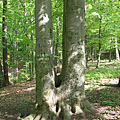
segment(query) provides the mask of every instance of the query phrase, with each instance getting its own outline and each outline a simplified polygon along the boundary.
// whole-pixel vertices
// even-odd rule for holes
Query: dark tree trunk
[[[60,32],[60,28],[59,21],[60,23],[59,18],[59,17],[56,18],[57,22],[57,29],[56,27],[57,31],[57,35],[56,40],[55,44],[56,42],[55,47],[55,59],[54,63],[55,69],[55,87],[59,87],[61,83],[60,79],[60,75],[57,75],[61,73],[58,73],[58,68],[60,67],[59,64],[59,56],[60,58],[59,53],[59,46]]]
[[[3,20],[2,29],[3,35],[2,39],[3,47],[3,67],[4,77],[3,86],[5,86],[9,84],[8,70],[8,64],[7,51],[7,26],[6,19],[5,15],[6,17],[7,7],[7,0],[3,0]]]
[[[118,85],[120,88],[120,77],[119,79],[117,87]]]

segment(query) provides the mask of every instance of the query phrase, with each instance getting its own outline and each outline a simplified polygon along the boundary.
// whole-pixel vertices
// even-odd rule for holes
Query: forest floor
[[[108,79],[104,79],[94,80],[96,79],[91,80],[87,79],[85,85],[86,94],[87,98],[95,107],[98,113],[97,114],[97,115],[101,115],[104,118],[96,118],[92,116],[88,115],[90,117],[86,120],[120,120],[120,87],[117,87],[118,79],[116,78],[114,79],[110,78],[112,79],[106,78]],[[15,120],[19,119],[19,116],[23,114],[27,115],[28,114],[31,112],[34,107],[35,99],[35,80],[34,80],[23,83],[18,83],[14,85],[10,85],[1,89],[0,90],[0,120]],[[95,69],[94,67],[93,69]]]

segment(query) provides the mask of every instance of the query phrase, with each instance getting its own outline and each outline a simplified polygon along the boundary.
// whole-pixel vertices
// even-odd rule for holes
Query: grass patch
[[[86,75],[85,73],[86,79],[93,80],[95,79],[98,80],[105,78],[116,78],[120,76],[120,62],[114,62],[110,64],[106,63],[102,63],[100,68],[93,69],[89,70],[86,70]],[[97,64],[93,63],[92,62],[93,65],[92,66],[95,66]],[[91,64],[90,62],[90,65],[87,66],[91,66]]]

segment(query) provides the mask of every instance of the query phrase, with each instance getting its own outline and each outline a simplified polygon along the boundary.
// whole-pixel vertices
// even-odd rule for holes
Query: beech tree
[[[66,0],[64,1],[64,5],[63,30],[63,67],[62,71],[61,76],[62,83],[60,88],[61,92],[61,104],[62,114],[63,120],[69,120],[71,119],[71,115],[77,115],[81,118],[82,117],[84,117],[84,113],[88,108],[91,109],[89,102],[86,99],[84,90],[84,86],[85,76],[84,78],[85,72],[85,1],[83,0]]]
[[[40,115],[31,115],[25,118],[25,120],[31,119],[34,118],[37,120],[43,120],[41,119],[48,120],[69,120],[73,119],[75,120],[79,118],[84,118],[85,116],[85,112],[89,110],[91,110],[92,107],[86,99],[85,94],[84,88],[85,74],[85,42],[84,44],[85,36],[85,17],[85,5],[84,0],[75,0],[77,1],[70,0],[66,0],[64,1],[63,34],[63,66],[61,75],[60,79],[61,83],[60,86],[55,87],[54,73],[53,64],[53,51],[52,28],[52,16],[51,1],[49,0],[36,0],[36,35],[36,94],[37,110],[39,114]]]
[[[47,119],[54,120],[53,115],[51,114],[55,113],[55,104],[54,97],[55,99],[54,92],[55,85],[54,82],[54,76],[53,59],[53,41],[52,24],[52,7],[51,0],[36,0],[35,4],[36,8],[36,46],[36,101],[38,105],[38,109],[40,112],[40,116],[41,120],[43,118],[47,120]]]

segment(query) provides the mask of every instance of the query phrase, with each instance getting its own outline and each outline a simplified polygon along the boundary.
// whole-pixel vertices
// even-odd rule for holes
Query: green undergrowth
[[[87,96],[89,101],[92,103],[100,103],[101,106],[109,106],[113,107],[120,106],[120,93],[119,88],[115,87],[109,87],[107,86],[101,89],[99,89],[95,88],[91,90],[91,89],[86,90],[86,96]]]
[[[88,68],[86,71],[86,75],[85,73],[86,79],[92,80],[96,79],[94,80],[99,80],[105,78],[116,78],[120,77],[120,62],[116,61],[109,63],[105,62],[101,63],[101,64],[100,68],[95,68],[96,63],[89,63],[88,67],[94,66],[94,68],[89,70]]]

